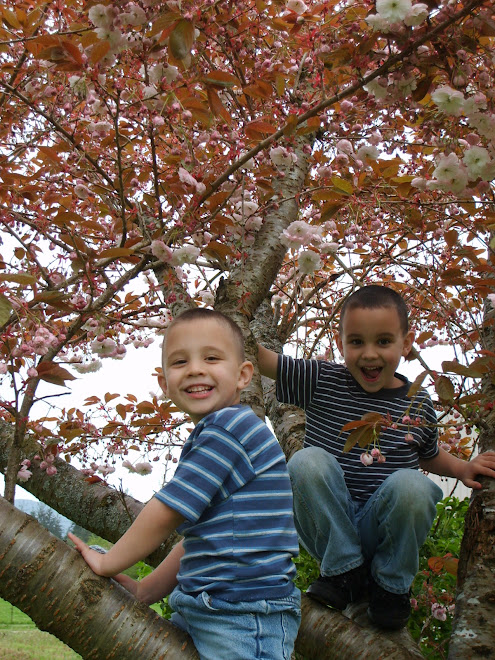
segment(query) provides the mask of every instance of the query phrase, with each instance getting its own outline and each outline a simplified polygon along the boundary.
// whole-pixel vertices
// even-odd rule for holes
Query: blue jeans
[[[169,597],[169,603],[174,611],[170,621],[190,634],[202,660],[290,660],[299,626],[301,615],[299,590],[295,587],[292,594],[287,598],[234,603],[220,599],[203,592],[197,596],[188,595],[177,587]]]
[[[374,579],[381,587],[391,592],[401,594],[407,592],[418,570],[420,548],[426,538],[436,514],[436,504],[443,496],[442,490],[419,470],[401,469],[390,475],[364,505],[353,501],[345,484],[343,471],[335,457],[322,448],[308,447],[297,452],[288,463],[294,494],[294,507],[296,526],[301,543],[311,555],[320,561],[320,573],[325,576],[339,575],[367,562]]]

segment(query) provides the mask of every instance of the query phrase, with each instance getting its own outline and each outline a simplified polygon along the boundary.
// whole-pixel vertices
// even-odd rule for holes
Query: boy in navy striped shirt
[[[243,337],[239,327],[223,314],[211,310],[196,308],[177,317],[168,328],[163,349],[164,392],[179,408],[188,414],[196,426],[185,444],[174,476],[145,507],[125,534],[107,554],[99,554],[71,534],[71,539],[96,574],[115,577],[141,601],[151,604],[170,594],[169,603],[174,610],[172,621],[190,634],[202,660],[290,659],[300,620],[300,593],[293,583],[295,568],[292,559],[298,554],[298,542],[293,520],[292,493],[284,456],[276,439],[265,424],[246,406],[240,404],[240,393],[251,381],[254,366],[244,358]],[[184,537],[155,571],[139,583],[119,573],[150,554],[176,528]]]
[[[369,576],[369,618],[379,627],[397,629],[406,625],[410,614],[409,588],[418,570],[418,553],[436,514],[436,503],[442,496],[442,490],[418,469],[459,479],[469,488],[482,488],[475,475],[495,476],[495,453],[485,452],[469,462],[462,461],[438,447],[437,419],[430,397],[424,389],[409,397],[410,382],[396,371],[402,357],[406,357],[412,348],[414,333],[409,329],[407,306],[398,292],[384,286],[372,285],[356,290],[344,303],[341,312],[337,345],[344,357],[345,365],[323,360],[296,360],[259,346],[260,373],[277,380],[277,398],[306,410],[305,448],[293,455],[288,465],[293,486],[296,524],[302,545],[320,562],[320,576],[307,590],[308,595],[325,604],[341,610],[364,597]],[[344,450],[349,431],[342,430],[345,425],[360,419],[368,413],[383,419],[380,431],[366,449],[355,444],[348,452]]]

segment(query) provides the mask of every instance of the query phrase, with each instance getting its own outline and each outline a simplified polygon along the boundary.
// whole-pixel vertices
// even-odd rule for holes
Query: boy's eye
[[[388,345],[392,342],[391,341],[390,339],[381,339],[380,341],[379,339],[379,344],[382,345]]]
[[[207,355],[206,360],[211,362],[213,361],[216,361],[220,359],[218,356],[213,356],[208,356]]]
[[[177,359],[172,362],[172,366],[180,366],[186,363],[186,360],[184,359]]]
[[[359,339],[353,339],[348,342],[352,345],[356,346],[361,344],[363,342]]]

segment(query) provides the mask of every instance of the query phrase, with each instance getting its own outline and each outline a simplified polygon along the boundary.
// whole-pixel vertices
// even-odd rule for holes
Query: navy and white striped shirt
[[[421,389],[413,399],[406,396],[411,385],[402,375],[394,374],[405,383],[400,388],[383,389],[375,393],[367,393],[351,375],[346,366],[326,361],[296,359],[280,354],[278,363],[277,386],[277,399],[282,402],[292,404],[304,409],[306,413],[305,446],[322,447],[336,457],[344,472],[346,484],[353,499],[359,502],[365,502],[389,475],[399,469],[419,469],[419,458],[430,459],[438,454],[438,441],[437,420],[432,402],[426,390]],[[379,437],[379,447],[386,460],[383,464],[375,461],[369,466],[364,466],[359,459],[364,450],[357,445],[344,454],[343,449],[349,432],[342,432],[342,427],[352,421],[360,420],[364,414],[375,411],[386,417],[390,414],[392,421],[401,424],[403,416],[421,417],[422,425],[396,428],[383,427]],[[410,432],[414,438],[412,442],[406,442],[404,436]]]
[[[246,405],[233,405],[205,416],[197,425],[185,443],[174,477],[155,496],[187,519],[177,530],[184,535],[184,555],[181,562],[178,580],[182,591],[193,594],[206,591],[231,602],[282,598],[292,593],[295,567],[291,559],[298,555],[298,541],[294,526],[292,492],[284,455],[277,440],[263,421]]]

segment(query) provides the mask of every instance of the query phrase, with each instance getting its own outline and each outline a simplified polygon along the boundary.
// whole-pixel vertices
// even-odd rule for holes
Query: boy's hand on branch
[[[83,541],[73,533],[69,532],[68,537],[74,544],[76,549],[81,555],[93,572],[99,575],[108,576],[104,569],[105,561],[105,555],[97,551],[92,549]]]
[[[495,452],[491,451],[488,451],[478,455],[470,461],[465,463],[465,467],[462,474],[459,477],[465,486],[475,489],[481,489],[482,485],[475,478],[479,476],[486,476],[495,478]]]

